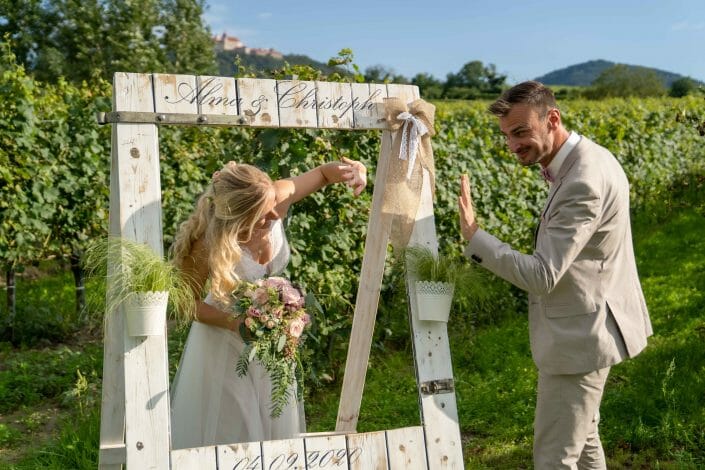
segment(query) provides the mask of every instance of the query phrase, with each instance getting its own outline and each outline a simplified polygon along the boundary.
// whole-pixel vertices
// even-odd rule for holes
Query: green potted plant
[[[404,251],[405,269],[414,289],[419,319],[425,321],[440,321],[447,323],[454,295],[466,296],[471,295],[478,290],[479,277],[469,264],[441,254],[436,254],[429,248],[421,246],[409,246]]]
[[[106,308],[108,312],[121,306],[126,316],[127,331],[130,336],[144,336],[165,334],[167,305],[171,305],[177,319],[181,321],[192,317],[195,307],[195,299],[190,284],[179,269],[169,261],[158,255],[147,245],[117,237],[110,238],[92,243],[86,251],[85,262],[87,274],[91,277],[99,277],[106,280]]]

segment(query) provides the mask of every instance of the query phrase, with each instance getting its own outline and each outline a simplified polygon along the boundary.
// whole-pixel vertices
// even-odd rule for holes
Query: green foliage
[[[421,94],[426,100],[431,100],[443,98],[443,83],[431,75],[426,73],[420,73],[412,77],[411,84],[418,86]]]
[[[161,25],[164,31],[161,40],[161,46],[164,50],[164,54],[169,67],[169,73],[176,73],[210,75],[217,73],[213,43],[209,30],[202,22],[202,18],[205,8],[205,0],[164,0],[161,9]]]
[[[592,84],[585,94],[590,98],[601,99],[612,97],[656,97],[665,95],[666,91],[663,81],[653,69],[649,69],[642,67],[634,67],[621,64],[616,64],[602,72]]]
[[[115,71],[215,73],[215,54],[209,32],[202,19],[204,0],[137,0],[128,2],[116,0],[57,0],[21,2],[2,0],[0,11],[0,34],[9,33],[10,39],[16,43],[19,62],[40,80],[54,83],[62,76],[74,83],[97,78],[110,79]]]
[[[449,73],[443,89],[443,97],[451,99],[470,99],[485,98],[491,96],[496,96],[501,92],[505,82],[506,76],[497,73],[495,64],[489,64],[486,66],[478,60],[465,63],[457,73]],[[424,90],[420,90],[423,97],[424,95]]]
[[[694,93],[698,90],[698,85],[696,81],[688,77],[683,77],[673,82],[669,90],[669,96],[674,97],[682,97],[690,95]]]
[[[34,349],[11,349],[7,343],[0,343],[0,358],[4,367],[0,372],[0,413],[6,414],[24,406],[31,407],[49,400],[68,400],[66,404],[71,404],[71,398],[65,395],[74,385],[77,378],[77,370],[90,371],[99,370],[101,345],[93,344],[83,345],[79,348],[64,345],[57,348]]]

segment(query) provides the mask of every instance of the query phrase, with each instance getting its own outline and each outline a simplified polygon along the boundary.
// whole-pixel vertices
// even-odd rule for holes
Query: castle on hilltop
[[[269,56],[278,59],[282,59],[284,54],[272,48],[267,49],[263,48],[253,48],[247,47],[239,38],[232,36],[228,36],[226,32],[224,32],[220,35],[214,35],[212,38],[217,52],[234,50],[248,55],[265,56]]]

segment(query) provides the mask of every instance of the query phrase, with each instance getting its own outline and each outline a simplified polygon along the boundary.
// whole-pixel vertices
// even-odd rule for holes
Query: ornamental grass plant
[[[487,298],[487,292],[484,286],[486,279],[483,273],[466,261],[442,254],[435,254],[430,248],[421,246],[409,246],[403,252],[401,258],[404,262],[404,270],[408,277],[416,281],[424,281],[448,283],[454,285],[454,301],[462,301],[467,304],[482,302]]]
[[[109,237],[90,244],[85,254],[84,261],[86,272],[89,278],[105,279],[105,283],[99,283],[106,289],[99,294],[105,294],[107,312],[112,311],[136,293],[167,292],[169,305],[178,323],[182,324],[192,319],[195,311],[195,296],[190,282],[181,270],[168,260],[162,257],[145,244],[118,237]]]

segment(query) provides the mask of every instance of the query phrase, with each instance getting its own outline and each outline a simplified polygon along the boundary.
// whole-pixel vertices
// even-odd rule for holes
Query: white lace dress
[[[245,345],[239,334],[226,329],[193,321],[171,390],[172,419],[171,424],[172,448],[177,449],[220,444],[289,438],[306,431],[302,402],[292,399],[277,419],[270,417],[271,393],[271,382],[264,368],[255,361],[251,362],[247,375],[238,377],[235,366]],[[282,222],[278,220],[272,224],[273,259],[265,265],[258,264],[245,249],[240,262],[234,269],[241,279],[251,281],[281,272],[288,264],[290,253]],[[204,301],[210,304],[216,304],[209,294]]]

